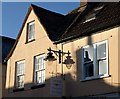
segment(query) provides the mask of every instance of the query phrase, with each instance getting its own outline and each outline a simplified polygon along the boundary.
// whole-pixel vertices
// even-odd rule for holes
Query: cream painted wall
[[[73,41],[61,44],[55,45],[53,45],[53,44],[48,37],[46,32],[41,24],[38,20],[33,11],[32,10],[26,22],[19,40],[17,45],[12,55],[9,59],[8,61],[7,72],[6,87],[7,91],[6,96],[13,97],[39,97],[50,97],[50,78],[55,76],[56,73],[61,74],[63,69],[63,73],[65,74],[64,87],[63,95],[68,96],[79,96],[90,95],[107,93],[115,91],[118,91],[117,87],[118,87],[118,60],[118,41],[119,43],[118,36],[119,38],[118,32],[118,28],[116,28],[100,32],[92,35],[93,36],[81,38]],[[109,49],[109,73],[112,77],[107,77],[105,78],[82,82],[81,79],[81,47],[89,44],[108,39]],[[56,50],[62,49],[62,46],[64,52],[70,51],[72,57],[75,62],[73,66],[69,71],[64,64],[62,67],[62,64],[58,64],[58,60],[52,63],[48,62],[46,62],[46,84],[44,88],[40,88],[32,90],[31,91],[31,87],[33,84],[33,74],[34,56],[41,54],[47,54],[47,48],[49,48],[50,47]],[[15,62],[21,60],[25,58],[25,86],[24,91],[17,92],[13,92],[13,91],[15,84]],[[26,42],[26,35],[27,23],[34,20],[35,20],[35,41],[25,44]],[[53,71],[53,76],[52,74]]]
[[[31,87],[33,84],[33,72],[34,60],[34,56],[41,54],[47,54],[47,50],[50,46],[53,49],[57,50],[58,49],[48,37],[46,32],[34,13],[34,11],[32,10],[25,24],[25,26],[22,31],[22,33],[19,40],[17,45],[12,55],[9,59],[7,63],[8,63],[7,73],[6,86],[7,91],[6,96],[13,97],[38,97],[38,96],[42,97],[46,96],[46,97],[50,96],[50,78],[55,75],[55,72],[61,73],[60,66],[57,65],[56,62],[50,63],[47,62],[45,63],[46,67],[46,84],[44,88],[40,88],[32,90],[31,91]],[[13,90],[15,86],[15,62],[24,59],[25,59],[25,84],[24,91],[18,92],[13,92]],[[27,43],[26,42],[26,35],[27,23],[32,21],[35,20],[35,41],[34,41]],[[53,76],[51,73],[52,71],[54,74]]]
[[[118,91],[118,28],[113,28],[115,29],[105,30],[107,31],[102,31],[99,33],[93,34],[92,36],[86,37],[81,38],[70,42],[64,43],[63,44],[63,50],[66,51],[69,49],[70,53],[71,51],[71,55],[73,59],[74,61],[75,59],[75,63],[71,69],[69,71],[64,65],[64,72],[66,75],[66,81],[65,79],[66,85],[66,90],[65,91],[67,96],[79,96],[92,95],[108,93]],[[86,81],[81,81],[82,70],[81,69],[82,65],[81,58],[81,47],[86,45],[91,44],[102,41],[104,40],[108,40],[108,44],[109,48],[108,47],[109,57],[109,75],[111,75],[111,77],[108,77],[94,80]]]
[[[120,69],[120,27],[119,25],[118,32],[118,52],[119,50],[118,54],[118,58],[119,62],[118,60],[119,64],[118,62],[119,66],[118,64],[119,67],[118,68],[118,74],[119,86],[119,92],[120,90],[120,71],[119,73]]]

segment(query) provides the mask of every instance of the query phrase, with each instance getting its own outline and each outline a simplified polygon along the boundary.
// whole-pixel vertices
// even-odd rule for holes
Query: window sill
[[[25,44],[35,41],[35,39],[31,39],[33,40],[27,41],[26,40]]]
[[[41,84],[39,85],[34,85],[30,88],[33,89],[41,88],[45,87],[45,84]]]
[[[88,78],[81,80],[79,81],[83,82],[88,81],[96,80],[104,78],[111,77],[111,75],[103,75],[105,76],[101,76]]]
[[[13,89],[13,93],[14,92],[24,91],[24,88],[17,88]]]

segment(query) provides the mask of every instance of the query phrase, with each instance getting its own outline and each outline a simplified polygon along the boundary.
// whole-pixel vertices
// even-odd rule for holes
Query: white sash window
[[[44,55],[38,55],[40,56],[35,56],[35,60],[34,69],[34,83],[37,85],[44,84],[45,82],[45,64],[44,57],[45,59]]]
[[[104,41],[90,45],[89,45],[82,47],[82,79],[87,79],[85,80],[89,79],[101,77],[109,75],[108,74],[108,45],[107,41],[108,40]]]
[[[16,87],[19,88],[23,88],[24,86],[24,71],[25,61],[20,61],[16,63]]]
[[[35,22],[33,21],[34,22],[30,22],[28,25],[28,37],[27,40],[28,38],[28,42],[36,38],[34,37],[35,33]]]

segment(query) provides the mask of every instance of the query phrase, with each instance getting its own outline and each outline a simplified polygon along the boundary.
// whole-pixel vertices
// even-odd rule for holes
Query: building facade
[[[66,15],[61,15],[57,13],[52,12],[36,6],[35,5],[31,5],[24,21],[21,29],[19,33],[16,41],[12,49],[7,58],[7,67],[6,90],[6,97],[63,97],[61,96],[70,97],[93,96],[119,97],[120,85],[119,69],[120,71],[119,64],[119,54],[120,45],[119,47],[120,33],[120,2],[110,3],[102,3],[86,3],[85,5],[78,8],[70,12]],[[64,59],[65,61],[67,55],[70,55],[74,62],[73,63],[71,68],[67,68],[64,64]],[[48,56],[52,53],[50,52],[54,52],[55,57],[53,62],[49,61],[45,61],[46,58],[48,60],[47,54]],[[52,50],[47,50],[50,46]],[[67,52],[71,52],[68,54]]]

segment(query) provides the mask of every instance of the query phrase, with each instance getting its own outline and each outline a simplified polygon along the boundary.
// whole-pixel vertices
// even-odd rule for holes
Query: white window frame
[[[91,77],[85,77],[84,72],[85,67],[84,66],[84,62],[85,64],[84,59],[84,48],[87,48],[92,45],[87,45],[82,47],[82,80],[88,80],[92,79],[101,78],[108,76],[109,76],[109,72],[108,61],[108,40],[106,40],[96,43],[92,44],[93,48],[93,76]],[[105,44],[104,43],[106,44],[106,57],[102,59],[100,60],[102,60],[106,59],[107,63],[105,64],[107,65],[106,68],[107,66],[107,70],[106,74],[100,75],[99,76],[99,72],[98,68],[99,68],[97,57],[97,46],[101,44]]]
[[[24,77],[25,75],[24,76],[25,60],[18,61],[16,62],[16,88],[23,88],[24,87]],[[19,77],[23,77],[22,80],[18,80]],[[19,83],[23,83],[23,85],[22,86],[19,86]],[[23,67],[18,67],[18,66],[22,66],[20,64],[24,64]],[[18,69],[20,70],[18,71]],[[23,71],[22,70],[23,70]],[[19,72],[19,73],[18,73]]]
[[[27,32],[28,30],[27,36],[27,40],[28,42],[33,40],[34,38],[35,40],[35,21],[31,21],[33,22],[29,22],[28,24],[28,28]],[[29,31],[29,29],[30,25],[34,25],[34,30],[33,31]],[[30,38],[28,37],[32,34],[32,38]],[[32,32],[33,33],[31,33],[31,32]]]
[[[38,56],[34,56],[34,84],[37,85],[41,85],[45,83],[45,63],[44,58],[45,60],[45,55],[36,55]],[[37,75],[38,71],[41,75],[41,82],[39,84],[37,81],[38,76]],[[36,59],[39,59],[37,58],[41,58],[43,63],[36,63]],[[37,64],[39,68],[37,68],[36,70]],[[40,65],[42,65],[42,68],[40,68]]]

